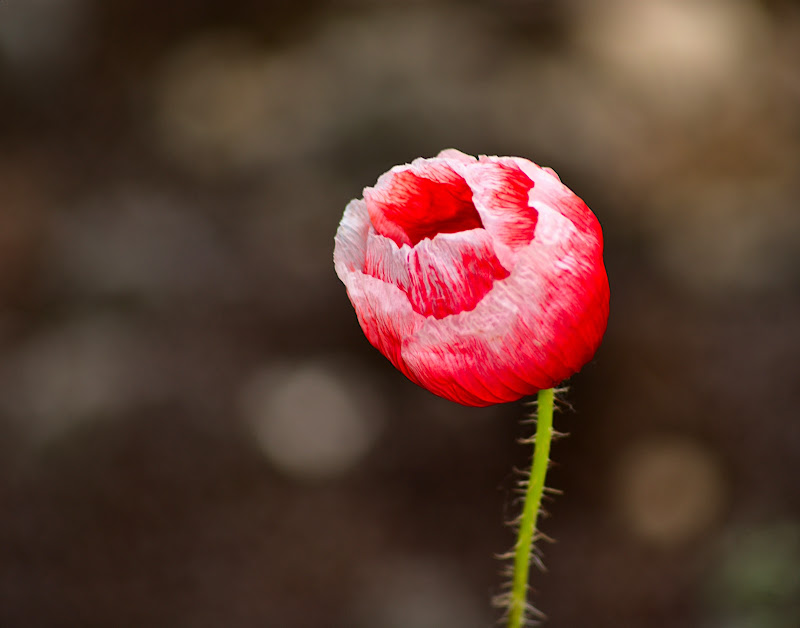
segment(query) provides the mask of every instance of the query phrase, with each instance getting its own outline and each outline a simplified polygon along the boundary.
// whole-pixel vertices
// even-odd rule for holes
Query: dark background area
[[[541,527],[558,542],[543,547],[548,573],[533,572],[534,601],[554,627],[796,628],[800,616],[800,5],[789,1],[726,0],[266,1],[0,0],[0,625],[5,628],[126,626],[324,628],[487,628],[498,618],[489,600],[501,590],[500,560],[514,539],[503,523],[515,515],[513,468],[527,465],[523,403],[473,410],[441,400],[405,380],[364,338],[332,264],[333,236],[346,203],[390,167],[452,146],[473,154],[519,155],[550,167],[594,209],[604,227],[612,297],[610,327],[597,357],[572,381],[555,426],[571,435],[555,443],[549,485],[561,490]]]

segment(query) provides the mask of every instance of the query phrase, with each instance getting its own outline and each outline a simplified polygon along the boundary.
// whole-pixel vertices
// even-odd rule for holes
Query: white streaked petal
[[[348,271],[356,270],[363,271],[365,259],[367,235],[370,229],[369,215],[364,200],[353,199],[347,206],[335,236],[334,263],[339,278],[344,281],[343,275]]]
[[[400,370],[413,381],[418,382],[417,378],[408,370],[401,356],[401,348],[404,340],[415,334],[424,321],[424,317],[413,310],[405,293],[395,285],[387,283],[358,271],[351,271],[340,277],[347,289],[348,295],[355,309],[360,324],[369,342],[380,351]]]
[[[467,310],[473,309],[498,280],[502,280],[509,274],[495,255],[493,237],[484,229],[473,229],[457,233],[445,233],[437,235],[433,240],[426,239],[417,244],[409,254],[409,280],[408,297],[416,311],[426,315],[431,315],[438,319]]]
[[[405,244],[399,247],[393,240],[376,233],[374,229],[370,229],[367,238],[364,270],[366,274],[395,285],[404,291],[408,290],[409,282],[408,260],[412,250],[409,246]]]

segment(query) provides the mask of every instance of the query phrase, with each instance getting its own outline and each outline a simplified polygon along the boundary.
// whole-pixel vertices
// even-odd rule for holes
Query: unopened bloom
[[[481,406],[510,401],[556,385],[579,370],[595,354],[606,328],[610,292],[602,257],[603,243],[600,225],[591,210],[550,170],[518,157],[473,157],[451,149],[431,158],[397,166],[381,176],[375,186],[364,189],[364,198],[349,202],[335,237],[334,262],[368,340],[411,380],[438,395],[466,405]]]

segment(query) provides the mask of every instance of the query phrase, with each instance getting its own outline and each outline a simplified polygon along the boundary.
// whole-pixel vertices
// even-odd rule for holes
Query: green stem
[[[537,424],[534,453],[514,553],[513,575],[508,614],[508,628],[521,628],[525,621],[526,603],[531,554],[536,530],[537,519],[540,509],[549,457],[549,453],[553,430],[553,408],[554,392],[552,388],[538,392]]]

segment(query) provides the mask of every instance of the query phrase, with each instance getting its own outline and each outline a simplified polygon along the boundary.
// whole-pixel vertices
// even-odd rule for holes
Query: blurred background
[[[533,572],[534,602],[558,627],[796,628],[800,616],[800,3],[787,0],[276,0],[268,1],[0,0],[0,625],[4,627],[487,628],[498,618],[489,601],[501,588],[499,555],[514,542],[504,523],[516,514],[513,467],[526,467],[530,451],[514,442],[532,429],[519,423],[525,403],[471,410],[439,399],[410,383],[367,343],[332,265],[333,236],[346,203],[390,167],[452,146],[473,154],[520,155],[551,167],[594,209],[604,227],[613,305],[608,333],[595,359],[573,380],[556,428],[571,434],[555,443],[549,485],[561,490],[541,528],[558,542],[542,547],[548,573]]]

